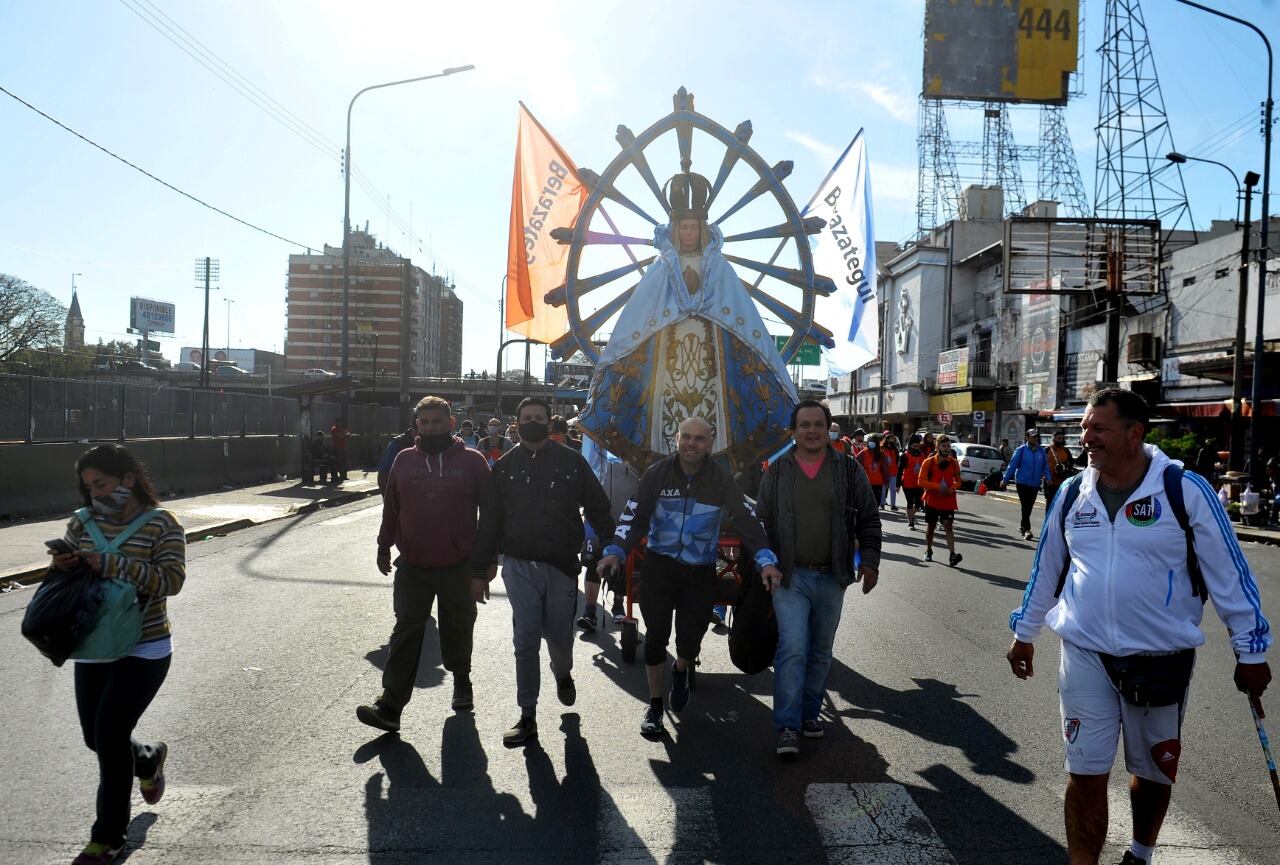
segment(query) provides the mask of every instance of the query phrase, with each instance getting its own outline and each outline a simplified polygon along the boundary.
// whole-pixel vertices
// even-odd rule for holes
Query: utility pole
[[[211,283],[218,281],[220,270],[220,264],[219,260],[207,257],[196,260],[195,275],[198,284],[202,282],[204,291],[204,318],[203,323],[201,365],[200,386],[206,390],[209,386],[209,293],[212,289]]]
[[[230,359],[230,345],[231,305],[236,301],[224,297],[223,300],[226,305],[227,320],[226,321],[226,352],[229,361]]]

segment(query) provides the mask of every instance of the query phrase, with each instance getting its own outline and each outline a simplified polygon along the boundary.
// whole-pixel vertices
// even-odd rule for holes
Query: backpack
[[[1208,592],[1195,550],[1194,535],[1186,510],[1182,487],[1183,467],[1171,464],[1163,471],[1163,482],[1165,494],[1185,537],[1186,557],[1192,590],[1204,604],[1208,599]],[[1059,513],[1060,525],[1065,540],[1066,521],[1067,515],[1078,496],[1084,474],[1077,474],[1063,484],[1059,495],[1062,499]],[[1059,597],[1064,589],[1070,566],[1070,555],[1059,576],[1054,597]]]
[[[738,561],[738,569],[741,580],[734,606],[731,629],[728,638],[730,658],[733,664],[743,672],[751,675],[764,671],[772,664],[777,645],[778,629],[773,607],[771,594],[763,585],[750,556],[743,556]]]
[[[94,624],[70,653],[70,658],[99,660],[123,658],[130,655],[141,637],[143,621],[154,598],[149,598],[145,606],[140,605],[136,585],[121,579],[98,579],[97,584],[101,591],[101,601]],[[158,509],[149,509],[138,516],[112,540],[108,541],[97,525],[89,508],[82,508],[75,513],[95,544],[95,552],[119,553],[124,543],[157,515]]]

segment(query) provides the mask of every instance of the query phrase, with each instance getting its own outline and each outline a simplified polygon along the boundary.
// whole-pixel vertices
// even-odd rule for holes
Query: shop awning
[[[1157,405],[1159,412],[1185,417],[1215,418],[1230,413],[1225,403],[1221,400],[1193,402],[1179,402]]]

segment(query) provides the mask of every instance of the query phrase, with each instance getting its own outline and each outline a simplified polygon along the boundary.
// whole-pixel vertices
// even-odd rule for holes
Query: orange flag
[[[552,228],[573,226],[588,195],[573,162],[521,102],[512,195],[505,309],[505,328],[548,344],[563,335],[569,329],[566,307],[554,307],[543,302],[544,295],[564,282],[569,248],[551,237]]]

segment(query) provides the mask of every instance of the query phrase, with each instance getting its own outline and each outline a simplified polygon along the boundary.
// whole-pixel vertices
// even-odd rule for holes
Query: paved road
[[[662,863],[1062,863],[1062,781],[1052,639],[1041,641],[1037,678],[1020,684],[1006,670],[1007,614],[1020,597],[1031,546],[1015,538],[1016,508],[967,496],[959,523],[966,560],[959,570],[921,562],[921,540],[892,515],[882,586],[869,596],[849,595],[831,677],[827,737],[787,764],[772,756],[769,673],[749,678],[732,670],[723,638],[709,635],[695,699],[663,742],[647,742],[636,733],[643,702],[643,670],[622,662],[613,631],[579,643],[576,656],[579,699],[571,710],[543,700],[540,744],[516,751],[503,748],[500,732],[516,718],[509,612],[500,593],[480,612],[476,641],[477,711],[452,713],[448,677],[430,646],[400,736],[378,736],[354,720],[354,706],[376,696],[390,621],[390,583],[371,566],[378,504],[366,502],[257,527],[192,546],[188,587],[172,604],[178,650],[169,680],[138,732],[170,742],[169,793],[152,809],[136,798],[129,863]],[[4,742],[0,749],[8,800],[0,811],[0,862],[68,862],[92,823],[95,764],[78,740],[69,669],[54,669],[20,638],[17,625],[28,594],[0,595]],[[1160,862],[1255,865],[1280,861],[1280,823],[1245,704],[1229,685],[1230,660],[1221,626],[1209,618],[1210,641],[1197,669],[1182,769]],[[1280,550],[1250,546],[1269,616],[1280,620]],[[1127,809],[1117,780],[1112,842],[1127,843]]]

